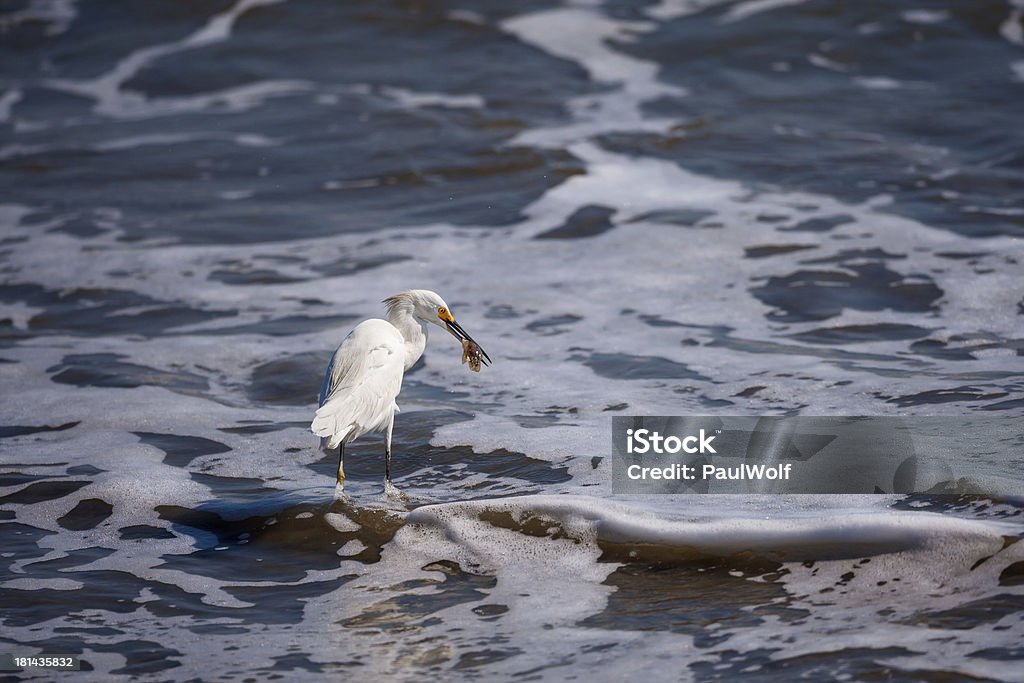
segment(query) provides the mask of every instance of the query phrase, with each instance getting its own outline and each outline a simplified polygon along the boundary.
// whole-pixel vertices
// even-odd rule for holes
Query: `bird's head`
[[[384,300],[390,314],[403,311],[424,322],[434,324],[445,329],[459,341],[467,340],[476,344],[475,340],[458,324],[445,301],[435,292],[428,290],[408,290]],[[489,364],[490,360],[489,356],[480,347],[480,352]]]

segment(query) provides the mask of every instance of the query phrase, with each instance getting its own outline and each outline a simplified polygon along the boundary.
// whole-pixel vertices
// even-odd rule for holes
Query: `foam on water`
[[[22,97],[20,90],[15,89],[11,89],[0,95],[0,122],[5,123],[10,120],[12,107],[20,101]]]
[[[1002,535],[985,524],[922,513],[832,515],[808,500],[804,517],[779,522],[744,516],[700,521],[586,497],[544,496],[422,507],[412,512],[371,572],[352,567],[361,576],[337,591],[337,597],[308,605],[306,622],[324,623],[331,643],[344,643],[348,629],[359,628],[362,635],[360,659],[377,675],[391,675],[411,665],[463,661],[484,651],[501,653],[501,642],[515,643],[515,649],[482,665],[484,673],[510,675],[542,670],[556,663],[571,664],[577,673],[604,676],[610,667],[690,650],[695,661],[726,662],[730,652],[767,652],[778,661],[834,650],[886,647],[897,641],[905,650],[898,667],[1007,676],[1013,669],[1000,663],[972,661],[964,654],[1011,641],[1020,624],[1005,618],[978,632],[955,632],[956,645],[939,657],[916,656],[931,651],[930,640],[947,635],[938,625],[929,630],[898,624],[920,618],[922,598],[936,614],[985,595],[977,590],[978,570],[992,581],[1022,554],[1015,546],[1005,549]],[[620,565],[594,560],[610,551],[635,562],[698,557],[762,554],[774,560],[800,556],[804,562],[781,564],[782,584],[790,594],[787,609],[810,612],[813,617],[779,624],[767,614],[753,627],[709,624],[716,646],[701,651],[680,635],[578,628],[580,623],[606,609],[611,592],[606,579]],[[494,577],[494,585],[480,584],[481,600],[432,611],[431,618],[402,623],[409,635],[396,650],[388,635],[395,602],[412,593],[427,601],[444,592],[444,582],[422,582],[422,569],[439,572],[445,583],[460,575],[437,558],[456,559],[460,568]],[[376,607],[361,610],[351,597],[364,591],[376,595]],[[776,643],[780,627],[803,645],[780,650]],[[899,614],[889,627],[864,629],[892,608]],[[376,651],[390,651],[393,657],[378,657]],[[746,580],[766,580],[759,573]],[[486,637],[479,631],[487,621]],[[978,565],[978,556],[990,558]]]
[[[719,5],[728,4],[731,0],[661,0],[645,9],[645,14],[656,20],[668,21],[685,17]]]
[[[688,347],[682,356],[691,371],[716,379],[707,389],[710,398],[732,398],[761,366],[757,353],[744,365],[733,348],[741,339],[767,341],[774,336],[763,320],[771,310],[751,297],[733,298],[727,293],[793,270],[806,252],[738,262],[738,255],[762,242],[794,242],[788,227],[839,214],[848,220],[825,235],[799,232],[798,245],[829,254],[837,247],[854,254],[884,238],[889,251],[915,254],[913,262],[886,264],[899,276],[912,280],[926,273],[943,293],[943,320],[938,330],[930,309],[920,312],[845,309],[830,318],[834,327],[906,322],[932,330],[931,339],[972,346],[952,339],[984,329],[991,340],[1013,337],[1019,329],[1013,274],[1005,269],[984,269],[984,262],[1021,256],[1020,244],[1010,238],[966,239],[880,212],[874,205],[849,206],[821,196],[758,193],[737,183],[702,178],[666,162],[625,157],[582,144],[572,150],[588,164],[588,174],[569,179],[523,211],[528,219],[505,231],[505,247],[493,252],[486,247],[491,237],[444,224],[391,231],[385,241],[349,236],[293,241],[282,249],[289,259],[265,258],[265,246],[193,247],[120,242],[116,232],[89,240],[90,250],[100,249],[106,258],[82,260],[70,271],[66,255],[82,249],[82,242],[68,234],[11,226],[10,231],[26,238],[8,248],[28,280],[58,291],[81,286],[118,289],[126,286],[160,301],[179,301],[223,316],[177,329],[179,335],[121,341],[107,337],[76,340],[77,353],[116,353],[145,366],[187,368],[213,381],[211,396],[233,404],[232,388],[197,366],[215,367],[224,379],[244,376],[252,364],[281,353],[281,342],[258,334],[234,334],[229,348],[209,333],[266,320],[268,302],[280,318],[308,313],[307,300],[326,301],[322,315],[374,316],[381,293],[410,287],[408,262],[380,265],[371,283],[348,276],[322,278],[316,268],[341,256],[372,259],[400,253],[414,254],[418,283],[445,292],[460,318],[503,360],[482,376],[454,375],[455,385],[514,426],[516,416],[542,413],[554,403],[577,408],[571,419],[578,438],[595,438],[604,429],[605,407],[626,400],[635,412],[658,411],[667,394],[664,379],[622,381],[596,373],[584,362],[594,352],[679,359],[679,332],[714,342],[718,333],[702,326],[707,319],[728,330],[724,343]],[[845,370],[811,356],[777,355],[778,372],[814,372],[820,393],[810,384],[771,386],[772,399],[784,406],[799,394],[812,410],[838,413],[886,410],[871,394],[893,388],[891,375]],[[946,369],[899,357],[904,342],[865,342],[863,359],[850,355],[851,365],[882,363],[901,375],[902,391],[923,390]],[[778,217],[769,237],[746,230],[712,229],[686,232],[687,267],[679,268],[677,236],[663,228],[659,214],[704,209],[721,225],[743,225],[766,213]],[[574,208],[599,203],[624,227],[584,240],[531,240],[570,218]],[[508,448],[548,458],[538,445],[565,439],[498,433],[500,423],[492,421],[486,431],[462,423],[446,427],[444,445],[455,445],[453,434],[462,434],[463,445],[492,447],[501,439]],[[266,266],[292,281],[234,286],[209,277],[227,261]],[[438,348],[427,354],[423,380],[441,387],[452,382],[458,359]],[[340,332],[329,329],[288,340],[289,353],[330,349]],[[622,308],[634,308],[633,319],[670,314],[665,327],[621,323]],[[975,361],[972,373],[1002,370],[1001,353]],[[556,313],[579,317],[566,327],[529,327]],[[484,319],[480,306],[509,306],[516,317]],[[567,350],[565,332],[577,338],[601,340],[596,348]],[[937,254],[983,250],[974,261],[950,260]],[[680,411],[698,411],[701,404],[678,393]],[[792,334],[817,329],[818,321],[790,323]],[[622,260],[625,244],[644,244],[643,251]],[[474,296],[462,300],[463,282],[475,282]],[[854,381],[841,395],[830,388],[838,381]],[[763,406],[763,397],[746,403],[754,411]],[[844,260],[844,268],[857,267],[856,256]],[[109,275],[110,263],[120,264],[116,278]],[[534,263],[537,270],[523,271],[522,262]],[[57,364],[59,356],[51,355],[45,367]],[[305,415],[288,411],[291,420]]]
[[[502,28],[522,41],[535,46],[555,56],[577,62],[597,83],[615,86],[610,93],[577,97],[569,100],[567,106],[577,120],[572,124],[551,129],[533,129],[516,136],[509,144],[554,147],[614,131],[631,131],[664,132],[676,122],[671,120],[653,118],[644,114],[641,105],[662,97],[681,97],[688,93],[682,88],[665,84],[657,78],[658,66],[650,62],[633,58],[610,48],[607,41],[629,43],[635,35],[654,30],[655,24],[648,22],[614,20],[595,10],[584,8],[561,8],[521,15],[502,22]]]
[[[393,99],[401,106],[412,108],[435,107],[482,109],[485,105],[483,98],[476,94],[462,95],[451,95],[443,93],[420,92],[401,88],[386,87],[381,89],[382,94]]]
[[[913,9],[903,11],[901,15],[903,19],[909,23],[924,25],[930,25],[942,23],[950,18],[949,12],[942,10]]]
[[[39,22],[46,25],[45,32],[46,36],[56,36],[65,32],[77,16],[78,12],[77,8],[78,0],[30,0],[27,6],[14,12],[0,15],[0,27],[8,28],[24,23],[32,23]]]
[[[181,52],[209,46],[229,39],[235,23],[244,14],[255,7],[276,4],[283,0],[241,0],[222,13],[214,16],[202,27],[181,40],[136,50],[121,60],[108,72],[92,79],[76,80],[55,78],[44,81],[46,87],[93,99],[95,113],[118,119],[141,119],[182,113],[214,110],[224,112],[238,112],[256,107],[268,98],[285,96],[308,90],[311,85],[302,81],[271,81],[257,82],[200,95],[189,96],[150,98],[139,92],[126,89],[125,85],[141,71],[159,60]]]
[[[803,4],[807,0],[748,0],[734,4],[723,17],[724,22],[740,21],[764,12],[786,7]]]
[[[124,85],[146,67],[155,61],[178,52],[204,47],[228,39],[235,22],[239,17],[253,7],[278,3],[282,0],[242,0],[226,11],[213,17],[200,29],[179,41],[147,47],[133,52],[117,63],[111,71],[92,79],[79,81],[63,79],[52,79],[46,83],[51,87],[94,98],[96,102],[95,109],[98,113],[120,118],[151,115],[152,109],[145,107],[147,101],[141,94],[124,91]],[[207,97],[200,101],[210,101]]]
[[[246,133],[230,134],[198,133],[160,133],[119,138],[80,147],[77,151],[106,152],[121,151],[147,146],[164,146],[199,141],[227,141],[242,147],[267,147],[281,144],[280,142],[258,134]],[[59,145],[38,144],[34,145],[8,145],[0,148],[0,161],[18,157],[28,157],[51,151],[65,151],[69,149],[67,142]]]
[[[33,594],[87,592],[91,576],[120,576],[127,587],[116,603],[4,625],[5,637],[23,644],[85,624],[108,629],[91,634],[82,653],[99,672],[117,676],[136,640],[203,676],[279,671],[286,664],[326,681],[348,672],[384,676],[417,669],[563,680],[566,671],[603,681],[630,674],[637,661],[672,661],[683,652],[694,669],[653,671],[653,680],[764,669],[861,647],[900,670],[1014,679],[1008,656],[983,654],[988,649],[1011,650],[1023,635],[1017,605],[1022,598],[1019,499],[943,507],[893,496],[614,497],[609,493],[609,416],[616,414],[961,414],[973,407],[1018,416],[1020,337],[1019,238],[963,236],[894,214],[887,193],[857,202],[694,172],[665,159],[613,151],[601,139],[613,134],[685,136],[678,117],[650,115],[655,104],[703,95],[661,80],[661,65],[619,49],[671,22],[725,5],[715,0],[664,0],[643,10],[644,21],[619,19],[592,4],[537,11],[496,21],[503,34],[578,67],[598,90],[565,98],[566,118],[523,127],[498,145],[564,150],[579,167],[499,228],[440,222],[270,243],[179,244],[165,234],[137,240],[113,196],[96,235],[75,235],[73,212],[37,206],[0,206],[5,285],[15,292],[0,308],[12,331],[0,355],[3,425],[17,428],[2,440],[12,477],[2,485],[5,521],[40,534],[0,586]],[[408,500],[380,489],[378,471],[351,478],[347,495],[336,496],[326,460],[308,430],[322,363],[357,319],[383,314],[380,298],[412,286],[436,289],[497,362],[478,375],[464,370],[455,344],[439,333],[407,381],[395,430],[416,470],[396,477]],[[349,94],[384,99],[392,110],[441,110],[453,116],[481,116],[493,94],[388,85],[344,86],[274,78],[188,96],[143,95],[128,88],[130,80],[162,59],[231,40],[240,16],[273,0],[243,0],[180,40],[134,50],[96,79],[47,78],[43,87],[90,98],[97,116],[130,123],[189,112],[240,114],[260,109],[270,97],[314,95],[326,106]],[[615,601],[617,576],[629,572],[682,572],[680,584],[768,591],[740,605],[744,618],[703,624],[701,633],[645,632],[641,617]],[[230,130],[119,132],[88,143],[13,143],[0,150],[0,161],[66,151],[110,155],[208,140],[256,151],[285,148],[291,140],[241,123]],[[868,90],[912,90],[917,84],[853,71],[823,50],[807,60]],[[791,0],[752,0],[722,10],[719,26],[801,3]],[[381,183],[346,171],[311,184],[329,190],[367,190]],[[917,145],[906,157],[958,173],[945,147]],[[267,367],[293,382],[255,399],[250,390]],[[814,295],[847,282],[874,293],[867,300]],[[0,122],[10,122],[23,93],[12,87],[0,99]],[[1015,3],[1000,33],[1018,45],[1020,8]],[[356,467],[380,464],[372,441],[353,456]],[[260,191],[240,184],[218,196],[243,203]],[[957,618],[977,607],[996,615],[961,629]],[[455,20],[486,28],[487,15],[455,11]],[[923,28],[938,21],[935,11],[902,16]],[[82,325],[62,321],[66,300],[76,304]],[[943,404],[924,400],[938,386],[953,396]]]
[[[1000,26],[1000,33],[1006,40],[1016,45],[1024,46],[1024,14],[1024,10],[1019,3],[1012,3],[1014,7],[1008,17]]]

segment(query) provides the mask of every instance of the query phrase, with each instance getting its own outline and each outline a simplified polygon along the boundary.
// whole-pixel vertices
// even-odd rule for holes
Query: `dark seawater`
[[[502,680],[1024,680],[1024,494],[1020,463],[968,451],[948,462],[964,496],[612,496],[609,418],[613,415],[950,415],[1020,423],[1024,412],[1024,12],[1020,0],[851,3],[834,0],[662,0],[658,2],[448,2],[0,0],[0,654],[79,654],[84,665],[76,680]],[[459,364],[460,349],[438,335],[405,379],[395,431],[395,483],[406,497],[382,495],[382,441],[370,435],[348,449],[346,493],[334,491],[335,460],[308,431],[324,364],[357,321],[384,313],[380,299],[412,286],[437,290],[496,362],[477,376]],[[57,676],[0,672],[0,681]]]

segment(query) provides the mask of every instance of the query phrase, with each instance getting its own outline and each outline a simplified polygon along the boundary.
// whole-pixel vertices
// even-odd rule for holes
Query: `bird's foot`
[[[333,499],[336,502],[341,501],[347,503],[352,501],[351,495],[344,489],[344,482],[338,482],[335,488]]]
[[[385,481],[383,496],[386,499],[402,503],[406,503],[410,501],[409,496],[394,486],[390,480]]]

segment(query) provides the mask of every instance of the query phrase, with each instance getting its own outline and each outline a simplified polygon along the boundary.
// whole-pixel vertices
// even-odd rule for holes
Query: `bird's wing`
[[[395,399],[399,393],[404,372],[404,341],[394,327],[382,320],[368,320],[356,327],[337,349],[326,372],[321,390],[320,407],[311,425],[313,433],[328,439],[327,447],[334,447],[350,434],[357,435],[384,427],[396,408]]]
[[[360,382],[372,368],[388,364],[388,358],[393,354],[398,354],[400,362],[404,347],[404,340],[398,331],[388,322],[377,319],[371,319],[362,322],[350,332],[335,351],[326,369],[319,397],[320,407],[339,390]]]
[[[318,406],[323,406],[332,390],[333,386],[334,371],[339,352],[341,351],[340,345],[339,348],[331,358],[328,364],[323,378],[318,401]]]

